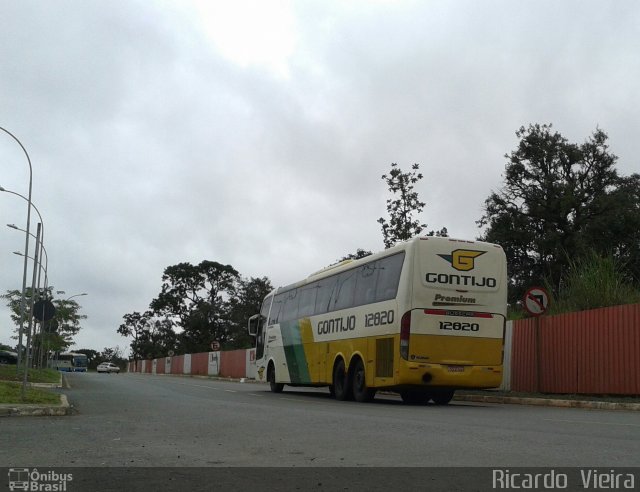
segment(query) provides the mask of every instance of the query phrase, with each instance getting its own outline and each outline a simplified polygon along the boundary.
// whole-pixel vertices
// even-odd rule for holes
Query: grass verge
[[[21,392],[21,384],[16,382],[6,382],[0,381],[0,404],[60,404],[60,397],[59,395],[43,389],[27,387],[26,390],[24,399],[22,399]]]
[[[58,371],[51,369],[32,369],[34,368],[28,370],[27,378],[28,382],[35,383],[58,383],[60,380],[60,374]],[[23,381],[24,371],[22,367],[17,374],[15,365],[0,365],[0,381]]]

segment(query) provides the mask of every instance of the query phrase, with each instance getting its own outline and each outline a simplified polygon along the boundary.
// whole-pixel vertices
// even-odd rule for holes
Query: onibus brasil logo
[[[459,271],[469,271],[474,269],[475,265],[475,259],[485,253],[485,251],[480,251],[459,249],[454,251],[449,255],[439,254],[439,256],[451,264],[453,268]]]
[[[40,472],[35,468],[31,470],[28,468],[9,468],[8,474],[9,486],[9,491],[27,491],[50,492],[67,492],[67,483],[73,480],[72,474],[68,473],[59,473],[50,470],[45,472]]]

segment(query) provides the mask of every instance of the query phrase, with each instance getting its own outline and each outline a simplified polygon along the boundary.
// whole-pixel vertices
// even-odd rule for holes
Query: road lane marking
[[[591,424],[606,425],[629,426],[636,427],[640,427],[640,424],[630,423],[603,422],[593,421],[568,420],[558,419],[544,419],[542,420],[553,422],[571,423],[578,424]]]
[[[226,389],[223,391],[233,393],[237,393],[237,391],[233,390]]]
[[[259,397],[265,396],[261,394],[249,393],[250,396],[254,396]]]

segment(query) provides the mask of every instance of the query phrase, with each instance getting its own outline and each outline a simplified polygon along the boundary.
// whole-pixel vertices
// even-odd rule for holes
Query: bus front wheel
[[[333,373],[333,387],[335,398],[338,400],[343,401],[351,399],[352,393],[351,394],[352,389],[349,383],[348,375],[345,369],[345,363],[341,358],[335,365]]]
[[[284,385],[283,383],[276,383],[275,378],[275,370],[273,365],[270,365],[268,371],[267,379],[268,379],[270,386],[271,392],[275,393],[279,393],[283,391]]]
[[[354,399],[358,402],[370,402],[375,397],[375,389],[368,388],[366,384],[364,364],[361,359],[357,359],[353,373],[353,391]]]

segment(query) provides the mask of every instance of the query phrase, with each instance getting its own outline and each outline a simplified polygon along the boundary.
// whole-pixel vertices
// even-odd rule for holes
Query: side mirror
[[[251,316],[248,321],[248,332],[250,336],[257,336],[260,325],[262,322],[264,318],[261,314],[258,314]]]

